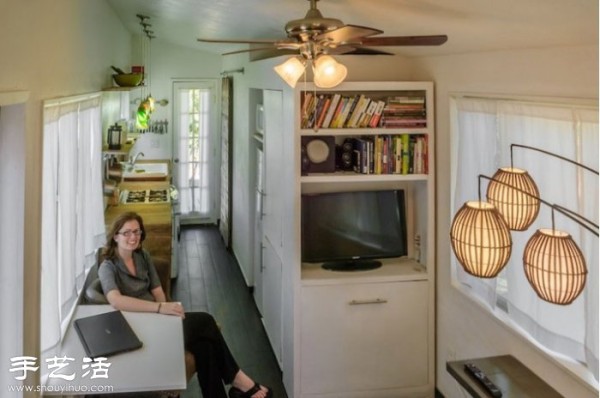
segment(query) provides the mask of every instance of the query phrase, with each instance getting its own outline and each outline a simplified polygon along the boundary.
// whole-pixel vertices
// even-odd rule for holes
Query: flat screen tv
[[[403,190],[378,191],[344,192],[316,194],[306,194],[302,196],[301,221],[302,225],[301,244],[301,256],[303,262],[314,263],[323,263],[324,268],[334,270],[349,271],[378,268],[382,263],[377,259],[407,256],[407,229],[405,195]]]

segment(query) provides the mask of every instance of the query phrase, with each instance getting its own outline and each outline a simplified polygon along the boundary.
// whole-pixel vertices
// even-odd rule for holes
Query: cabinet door
[[[428,343],[428,326],[427,280],[404,282],[304,287],[302,297],[301,366],[301,395],[366,391],[422,386],[428,382]]]
[[[264,239],[263,254],[263,262],[264,266],[263,273],[263,288],[262,295],[263,301],[262,308],[263,312],[264,326],[276,357],[281,366],[282,338],[282,263],[268,238]]]
[[[282,171],[283,167],[283,143],[282,108],[283,100],[281,91],[265,90],[263,94],[265,131],[264,136],[265,166],[264,215],[263,223],[264,235],[268,237],[280,257],[282,256],[281,250],[282,246],[282,227],[283,217],[282,215],[283,191]]]

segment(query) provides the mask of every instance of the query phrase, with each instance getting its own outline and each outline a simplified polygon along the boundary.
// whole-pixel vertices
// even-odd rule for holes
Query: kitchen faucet
[[[130,155],[130,162],[129,162],[131,167],[133,167],[135,164],[139,156],[145,156],[143,152],[137,152],[133,158],[132,159]]]
[[[123,166],[125,171],[130,172],[132,171],[137,160],[139,156],[145,156],[143,152],[137,152],[133,157],[129,155],[129,159],[128,162],[120,162]]]

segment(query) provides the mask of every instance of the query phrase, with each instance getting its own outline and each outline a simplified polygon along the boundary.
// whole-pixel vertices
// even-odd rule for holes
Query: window
[[[42,197],[42,231],[41,340],[42,352],[50,353],[59,344],[68,324],[84,282],[86,272],[93,264],[95,250],[104,243],[105,229],[103,215],[101,163],[101,143],[100,94],[45,102],[43,117],[43,174]]]
[[[577,103],[563,104],[555,102],[525,101],[487,98],[457,97],[452,99],[453,161],[452,202],[453,215],[465,201],[479,199],[478,175],[492,176],[498,168],[511,165],[510,144],[518,144],[535,147],[574,160],[598,171],[598,106],[588,106]],[[466,274],[453,255],[452,260],[455,280],[489,305],[493,311],[502,311],[532,339],[551,351],[564,355],[583,364],[598,378],[598,238],[571,220],[556,215],[556,227],[571,234],[583,252],[588,268],[587,283],[583,292],[571,305],[565,306],[551,304],[539,299],[527,280],[523,270],[522,255],[525,244],[537,229],[551,227],[551,209],[542,204],[537,219],[526,232],[511,231],[513,243],[511,259],[496,279],[479,279]],[[513,148],[513,166],[527,170],[536,183],[542,199],[568,208],[598,224],[598,176],[564,161],[545,154],[523,148]],[[487,180],[482,180],[481,197],[484,201]]]

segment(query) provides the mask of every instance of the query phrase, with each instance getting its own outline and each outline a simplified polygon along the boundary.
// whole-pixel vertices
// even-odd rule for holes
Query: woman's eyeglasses
[[[141,229],[138,229],[134,230],[128,230],[121,232],[116,233],[124,236],[128,238],[132,236],[133,235],[137,236],[141,236],[141,235],[143,231]]]

